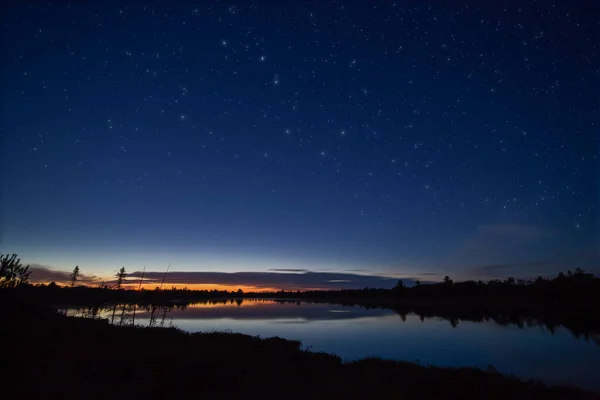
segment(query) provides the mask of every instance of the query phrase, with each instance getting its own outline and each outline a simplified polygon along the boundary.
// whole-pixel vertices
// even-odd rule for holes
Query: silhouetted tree
[[[444,279],[444,284],[448,285],[452,285],[454,282],[450,278],[449,276],[445,276]]]
[[[15,288],[27,282],[30,274],[29,265],[25,266],[21,265],[20,260],[16,254],[8,255],[9,254],[4,255],[0,254],[0,288]]]
[[[117,281],[116,288],[119,289],[120,289],[124,279],[127,275],[126,272],[124,265],[117,273],[115,276],[117,277]]]
[[[73,287],[78,278],[79,274],[80,274],[80,270],[78,266],[76,266],[73,271],[70,275],[69,277],[71,281],[71,287]]]
[[[394,286],[393,290],[397,296],[401,297],[405,295],[406,290],[408,289],[404,284],[402,280],[399,280],[395,286]]]
[[[402,280],[399,280],[395,286],[394,289],[396,291],[402,291],[406,287],[403,282]]]

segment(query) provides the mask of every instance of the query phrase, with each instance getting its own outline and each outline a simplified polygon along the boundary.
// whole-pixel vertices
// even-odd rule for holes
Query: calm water
[[[599,391],[600,351],[600,335],[596,334],[586,338],[577,338],[565,328],[556,328],[553,333],[542,326],[499,325],[491,321],[482,323],[463,321],[452,324],[447,320],[435,318],[422,318],[410,314],[403,317],[390,310],[368,310],[363,308],[323,304],[244,300],[243,302],[209,303],[190,305],[183,309],[136,309],[134,322],[132,306],[99,310],[98,316],[109,319],[115,324],[127,324],[175,326],[189,332],[215,331],[230,331],[266,337],[273,336],[301,340],[305,347],[338,355],[347,360],[371,357],[412,361],[439,366],[472,366],[486,369],[490,364],[501,373],[514,374],[522,378],[536,378],[551,383],[564,383]],[[89,316],[89,310],[68,309],[67,314]]]

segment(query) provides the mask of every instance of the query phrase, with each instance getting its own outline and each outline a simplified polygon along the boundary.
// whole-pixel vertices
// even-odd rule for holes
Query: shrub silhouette
[[[21,265],[20,260],[16,254],[8,255],[9,254],[4,255],[0,254],[0,288],[15,288],[23,284],[27,283],[30,274],[29,265],[25,266]]]

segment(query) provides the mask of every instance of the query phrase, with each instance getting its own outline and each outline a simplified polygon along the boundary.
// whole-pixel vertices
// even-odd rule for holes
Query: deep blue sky
[[[1,252],[18,252],[25,261],[67,271],[77,264],[90,274],[110,275],[119,267],[162,271],[170,261],[175,271],[265,271],[285,268],[412,277],[538,275],[581,266],[592,270],[598,259],[598,40],[600,15],[596,1],[434,3],[299,2],[235,2],[161,3],[33,4],[14,2],[2,10],[1,143],[2,147]]]

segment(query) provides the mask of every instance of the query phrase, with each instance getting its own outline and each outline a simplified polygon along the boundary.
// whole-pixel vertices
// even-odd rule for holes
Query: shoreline
[[[63,316],[46,307],[18,302],[11,308],[2,312],[3,324],[14,341],[21,341],[25,346],[14,346],[9,349],[7,360],[14,370],[26,371],[28,376],[35,376],[38,384],[23,386],[19,397],[67,397],[94,388],[93,398],[120,397],[175,397],[193,394],[207,398],[269,398],[273,397],[298,398],[422,398],[542,398],[598,399],[600,394],[566,386],[550,386],[537,381],[525,381],[495,372],[471,368],[450,368],[426,366],[408,362],[372,359],[344,362],[336,355],[303,350],[301,342],[276,337],[261,338],[235,333],[187,333],[175,328],[112,326],[105,320],[87,319]]]

